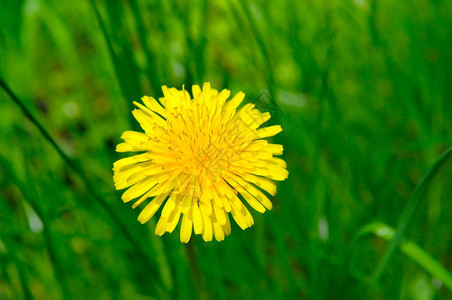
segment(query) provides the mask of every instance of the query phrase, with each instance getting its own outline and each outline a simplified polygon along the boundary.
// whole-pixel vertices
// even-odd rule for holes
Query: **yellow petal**
[[[266,128],[261,128],[257,130],[257,134],[259,138],[271,137],[277,134],[282,131],[282,127],[279,125],[273,125],[275,126],[264,127]]]
[[[190,189],[189,193],[183,197],[181,203],[179,204],[183,213],[188,213],[192,205],[194,193],[193,189]]]
[[[231,100],[227,102],[224,109],[225,109],[225,111],[233,110],[237,109],[237,108],[243,100],[245,96],[246,95],[242,92],[238,92]]]
[[[161,217],[165,218],[169,218],[169,217],[175,208],[176,206],[176,195],[174,194],[173,193],[167,201],[162,211],[161,216]]]
[[[271,154],[277,155],[281,155],[283,152],[283,146],[278,144],[268,144],[263,150],[266,152],[273,153]]]
[[[150,158],[149,157],[147,153],[143,153],[143,154],[136,155],[129,157],[120,159],[113,164],[113,170],[118,170],[122,168],[122,167],[126,167],[137,163],[149,161]]]
[[[219,207],[220,206],[214,205],[213,204],[215,215],[215,216],[217,220],[220,225],[225,225],[226,223],[226,217],[224,209]]]
[[[149,136],[143,133],[134,131],[125,131],[121,136],[122,139],[124,140],[143,141],[147,141],[151,138]]]
[[[240,189],[240,193],[250,206],[254,208],[257,211],[261,213],[263,213],[265,212],[265,208],[260,202],[255,199],[255,197],[250,194],[250,193],[243,189]]]
[[[266,208],[270,210],[272,209],[272,204],[268,198],[259,190],[251,184],[243,180],[242,178],[232,174],[228,175],[237,183],[247,192],[253,196],[256,199]]]
[[[142,147],[138,147],[130,145],[130,144],[125,143],[121,143],[116,146],[116,152],[133,152],[146,151],[146,149]]]
[[[230,95],[230,91],[226,89],[224,89],[218,94],[217,99],[217,111],[218,113],[226,101],[229,97]]]
[[[241,211],[236,209],[233,205],[231,208],[231,213],[235,221],[239,226],[242,230],[244,230],[248,227],[247,222],[245,218],[240,212]]]
[[[243,205],[241,210],[241,214],[244,216],[247,223],[248,227],[250,227],[254,224],[254,220],[247,208]]]
[[[146,167],[141,167],[136,173],[129,176],[127,178],[126,183],[130,185],[152,175],[157,175],[153,177],[157,177],[161,180],[158,181],[161,182],[165,179],[169,177],[169,174],[160,174],[164,172],[164,170],[161,166],[157,166],[153,165],[154,166]]]
[[[254,184],[268,193],[273,196],[276,194],[276,186],[274,182],[268,179],[261,177],[256,176],[248,173],[243,173],[245,174],[237,174],[245,180]]]
[[[151,110],[145,106],[135,101],[134,100],[133,104],[141,109],[142,112],[155,123],[160,125],[161,126],[165,126],[165,122],[160,115],[159,115],[155,113]]]
[[[216,240],[219,241],[223,241],[225,236],[223,228],[219,223],[215,222],[214,224],[213,222],[214,235]]]
[[[160,236],[164,234],[166,230],[167,224],[167,218],[163,218],[161,217],[158,222],[155,229],[155,234]]]
[[[253,196],[240,185],[229,177],[226,177],[227,182],[232,186],[239,191],[239,192],[248,203],[248,204],[256,210],[261,213],[265,212],[265,208],[260,202],[256,200],[254,196]]]
[[[155,112],[164,117],[165,115],[165,111],[163,107],[152,97],[145,96],[141,98],[144,104],[151,110]]]
[[[152,177],[149,177],[142,180],[131,187],[125,192],[123,194],[121,198],[125,203],[137,197],[142,195],[152,188],[156,183],[156,178]]]
[[[180,233],[180,238],[181,242],[186,243],[190,240],[192,232],[192,227],[193,229],[192,222],[192,210],[193,212],[192,206],[188,212],[183,214],[182,223]]]
[[[210,203],[200,203],[200,208],[203,214],[204,214],[208,216],[210,216],[212,213],[212,204]]]
[[[173,232],[178,223],[180,218],[181,212],[181,211],[180,207],[176,207],[176,208],[172,213],[168,219],[168,221],[166,229],[167,232]]]
[[[202,211],[203,225],[203,229],[202,236],[205,242],[206,241],[211,241],[213,236],[213,231],[212,224],[211,220],[209,216],[203,212]]]
[[[230,235],[231,231],[231,226],[229,218],[229,217],[226,213],[226,222],[223,226],[223,229],[226,236],[229,235]]]
[[[199,85],[193,85],[192,87],[192,91],[193,97],[194,99],[198,98],[198,97],[201,92],[201,87],[200,89]]]
[[[198,205],[198,203],[194,203],[193,206],[193,221],[195,234],[200,234],[202,233],[203,225],[203,221],[200,209]]]
[[[159,195],[152,200],[141,212],[138,217],[138,221],[142,224],[146,223],[155,213],[160,207],[164,201],[166,199],[167,195]]]
[[[221,197],[221,200],[223,204],[223,206],[226,212],[231,212],[231,204],[229,200],[226,196],[222,196],[224,197]]]
[[[264,161],[272,165],[276,165],[281,167],[283,168],[287,168],[287,163],[282,159],[275,157],[271,158],[271,159]]]

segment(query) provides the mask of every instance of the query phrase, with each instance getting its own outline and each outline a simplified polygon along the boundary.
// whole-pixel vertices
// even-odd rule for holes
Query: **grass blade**
[[[137,0],[130,1],[130,6],[133,14],[136,20],[136,25],[137,31],[142,48],[147,61],[146,74],[151,84],[153,91],[154,95],[161,93],[161,85],[158,73],[157,65],[156,61],[155,56],[151,51],[148,45],[146,35],[146,31],[144,25],[144,21],[140,13],[140,8]],[[95,13],[98,15],[98,12]],[[100,19],[100,16],[97,17]],[[106,32],[103,33],[106,35]]]
[[[400,243],[408,225],[421,200],[424,196],[430,184],[446,161],[452,156],[452,147],[445,152],[443,154],[435,163],[419,184],[409,202],[400,220],[400,222],[389,246],[372,275],[370,282],[371,284],[375,284],[379,279],[387,265],[393,255],[395,250]]]
[[[29,279],[28,281],[29,276],[25,265],[22,260],[18,257],[16,249],[5,239],[1,240],[0,238],[0,242],[2,242],[4,248],[3,250],[7,260],[11,261],[12,265],[13,263],[17,269],[19,279],[20,287],[22,290],[24,299],[30,300],[34,298],[29,286]]]
[[[95,3],[95,1],[90,1],[91,4],[96,17],[98,23],[104,37],[111,59],[115,75],[121,91],[124,100],[130,112],[134,107],[132,101],[129,99],[133,99],[134,93],[133,89],[137,89],[137,86],[131,87],[127,84],[131,83],[123,77],[129,75],[124,70],[122,62],[114,50],[112,42],[108,34],[106,26],[101,16],[98,8]],[[129,117],[129,121],[133,120]]]
[[[410,241],[402,241],[400,244],[400,250],[433,276],[440,280],[451,292],[452,290],[452,274],[426,252],[416,244]],[[373,234],[385,240],[390,242],[394,240],[395,233],[393,228],[383,223],[372,223],[363,227],[358,234],[358,238],[369,234]]]
[[[239,1],[240,7],[246,16],[249,25],[251,30],[251,36],[255,41],[261,53],[266,68],[265,69],[267,77],[267,82],[270,95],[270,99],[271,105],[277,107],[276,102],[275,80],[273,70],[273,66],[269,51],[263,36],[253,15],[249,6],[249,1]],[[235,4],[231,3],[231,7]],[[275,120],[278,116],[274,116]]]
[[[27,204],[31,206],[37,215],[42,221],[44,223],[42,235],[47,251],[48,256],[51,262],[51,266],[53,267],[55,276],[55,281],[59,284],[64,295],[70,296],[70,290],[67,284],[68,281],[66,273],[61,263],[61,259],[57,253],[57,248],[54,241],[53,234],[50,223],[43,209],[38,204],[37,198],[38,193],[30,180],[25,181],[30,184],[23,184],[8,161],[1,152],[0,154],[0,165],[5,170],[6,170],[11,180],[19,189],[19,190]]]

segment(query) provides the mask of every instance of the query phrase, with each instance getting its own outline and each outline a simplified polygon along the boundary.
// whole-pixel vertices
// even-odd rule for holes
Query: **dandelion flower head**
[[[133,209],[151,198],[138,217],[138,221],[145,224],[162,207],[159,220],[155,229],[157,236],[173,231],[181,218],[180,235],[181,241],[186,243],[190,240],[192,233],[201,234],[205,241],[211,241],[214,236],[219,242],[231,233],[230,214],[240,228],[245,229],[253,225],[254,221],[245,203],[259,212],[272,209],[272,204],[265,193],[275,196],[276,186],[273,180],[285,180],[288,175],[285,161],[274,156],[281,155],[283,151],[282,145],[272,144],[264,139],[275,135],[283,129],[279,125],[260,127],[271,117],[268,112],[263,113],[256,109],[254,104],[246,104],[239,107],[245,97],[241,91],[229,100],[230,91],[225,89],[220,92],[211,88],[210,83],[205,83],[202,89],[197,85],[192,86],[192,96],[184,89],[162,87],[164,96],[158,101],[151,97],[142,97],[144,105],[134,102],[137,108],[132,113],[145,132],[125,131],[120,137],[125,141],[117,145],[116,152],[143,152],[117,161],[113,166],[115,187],[119,190],[127,189],[122,195],[122,201],[127,202],[134,200]]]

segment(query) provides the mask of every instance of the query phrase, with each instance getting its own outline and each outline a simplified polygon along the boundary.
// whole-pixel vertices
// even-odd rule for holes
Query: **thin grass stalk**
[[[11,261],[15,266],[17,269],[18,274],[20,283],[23,293],[24,298],[28,300],[32,300],[33,296],[31,291],[28,285],[28,277],[26,272],[27,268],[26,268],[21,260],[17,257],[17,253],[18,251],[9,245],[5,239],[2,239],[3,242],[7,252],[6,254],[7,260]]]
[[[27,202],[33,209],[41,220],[43,224],[43,240],[45,244],[53,269],[54,267],[55,280],[60,286],[64,296],[64,298],[69,297],[69,299],[71,294],[69,288],[67,284],[67,277],[63,267],[56,253],[55,247],[51,233],[49,220],[42,210],[35,199],[35,195],[37,195],[36,190],[30,186],[23,185],[13,170],[7,159],[0,154],[0,163],[3,168],[7,170],[13,183],[18,187],[22,195]],[[32,181],[27,180],[28,183]]]
[[[156,60],[154,55],[151,51],[147,43],[147,39],[143,19],[140,13],[140,9],[137,0],[134,0],[130,2],[132,12],[134,16],[138,34],[141,45],[142,48],[147,61],[146,74],[151,84],[153,91],[154,95],[161,93],[161,83],[159,79],[158,72],[157,64],[155,62]]]
[[[433,166],[428,172],[417,187],[405,209],[405,210],[401,217],[393,239],[385,253],[371,276],[369,283],[372,284],[376,284],[380,278],[397,248],[400,244],[408,226],[422,199],[424,198],[428,188],[433,180],[447,160],[452,156],[452,147],[443,153],[441,157],[435,162]]]
[[[127,101],[128,97],[127,88],[124,83],[121,79],[120,65],[121,65],[120,61],[114,49],[110,38],[107,32],[107,29],[98,9],[94,1],[90,1],[98,23],[107,44],[107,47],[112,61],[114,72],[121,91],[121,93],[126,104],[130,111],[134,109],[132,101]]]
[[[276,100],[277,96],[275,90],[275,81],[273,71],[273,67],[269,52],[266,45],[262,35],[257,25],[249,7],[249,0],[245,0],[243,1],[239,1],[241,8],[244,12],[247,17],[249,25],[250,26],[252,35],[256,42],[260,50],[266,67],[265,72],[267,76],[267,82],[270,95],[270,101],[273,106],[277,107]],[[274,115],[275,122],[278,122],[278,115]]]

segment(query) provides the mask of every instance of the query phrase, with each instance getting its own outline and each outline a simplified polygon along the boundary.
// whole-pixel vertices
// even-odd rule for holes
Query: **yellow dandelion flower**
[[[114,182],[117,189],[127,189],[122,196],[124,203],[134,200],[133,209],[149,198],[153,198],[139,214],[138,219],[142,224],[146,222],[163,206],[155,231],[158,236],[173,231],[181,218],[180,241],[187,243],[190,239],[193,231],[197,234],[202,234],[204,241],[211,241],[213,236],[220,241],[231,232],[229,213],[242,229],[252,226],[254,221],[244,202],[259,212],[272,209],[272,204],[263,191],[273,196],[276,192],[276,186],[272,180],[285,180],[288,175],[285,161],[273,156],[282,154],[283,146],[269,143],[262,138],[274,136],[282,130],[280,125],[258,128],[271,117],[269,113],[262,113],[252,104],[247,104],[238,109],[245,96],[241,91],[229,101],[230,91],[226,89],[220,92],[211,88],[210,83],[205,83],[202,89],[196,84],[192,89],[193,99],[186,90],[162,87],[164,96],[157,101],[153,98],[146,96],[142,98],[144,105],[134,102],[137,107],[132,113],[145,132],[125,131],[121,137],[124,142],[117,145],[116,152],[144,152],[114,162]]]

